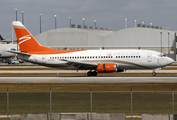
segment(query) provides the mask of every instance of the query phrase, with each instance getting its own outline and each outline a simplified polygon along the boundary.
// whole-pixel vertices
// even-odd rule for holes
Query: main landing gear
[[[88,73],[87,71],[87,76],[97,76],[97,71],[92,71],[94,72],[90,71]]]

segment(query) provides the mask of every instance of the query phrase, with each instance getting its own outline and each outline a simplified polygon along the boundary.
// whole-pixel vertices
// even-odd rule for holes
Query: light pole
[[[161,42],[161,54],[162,52],[162,32],[160,32],[160,36]]]
[[[83,28],[84,30],[85,22],[85,18],[83,18]]]
[[[169,35],[170,33],[168,31],[168,57],[170,57],[170,53],[169,46]]]
[[[15,9],[16,13],[16,22],[17,20],[17,9]],[[18,50],[18,40],[17,42],[17,52]]]
[[[11,24],[12,26],[12,45],[13,43],[13,24]],[[18,43],[18,42],[17,41],[17,43]]]
[[[71,17],[69,17],[70,23],[70,29],[71,27]]]
[[[57,29],[57,15],[54,15],[55,19],[55,29]]]
[[[136,27],[136,19],[135,21],[135,29]]]
[[[96,20],[94,20],[94,27],[96,27]]]
[[[15,9],[16,13],[16,22],[17,20],[17,9]]]
[[[24,11],[22,11],[22,23],[24,26]]]
[[[125,18],[125,29],[127,29],[127,18]]]
[[[152,23],[150,23],[150,27],[152,27]]]
[[[41,14],[39,14],[40,20],[40,34],[41,32]]]

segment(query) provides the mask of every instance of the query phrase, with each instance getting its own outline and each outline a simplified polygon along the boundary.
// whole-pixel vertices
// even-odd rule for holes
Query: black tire
[[[87,76],[92,76],[92,72],[90,70],[88,73],[87,71]]]
[[[156,73],[154,72],[151,74],[154,76],[156,76]]]
[[[93,71],[92,74],[93,76],[97,76],[97,71]]]

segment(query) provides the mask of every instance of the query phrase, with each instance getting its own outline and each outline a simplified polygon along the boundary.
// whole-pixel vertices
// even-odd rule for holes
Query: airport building
[[[176,50],[177,32],[175,31],[171,31],[170,28],[167,28],[149,25],[142,24],[137,24],[137,27],[124,29],[117,31],[113,31],[113,29],[111,28],[107,28],[99,27],[101,28],[91,26],[87,27],[87,26],[82,27],[81,25],[77,25],[75,28],[76,25],[72,24],[70,28],[63,28],[55,29],[45,32],[42,33],[36,36],[35,37],[40,44],[49,47],[60,50],[72,50],[93,49],[142,49],[153,50],[161,52],[170,57],[176,61]],[[15,44],[7,44],[7,42],[2,42],[3,45],[18,46]],[[5,58],[0,58],[0,62],[4,61],[2,60],[8,61],[6,60],[10,58],[4,59]]]
[[[75,28],[75,25],[72,25],[71,28],[61,28],[52,30],[45,32],[42,33],[36,36],[35,37],[40,44],[46,46],[57,49],[62,50],[66,50],[66,49],[70,50],[89,49],[144,49],[153,50],[165,53],[168,56],[176,60],[176,39],[177,41],[176,33],[175,31],[171,31],[170,28],[167,28],[155,26],[137,24],[137,27],[124,29],[117,31],[113,31],[113,29],[106,28],[100,27],[101,28],[89,26],[89,28],[88,29],[86,25],[82,30],[82,25],[77,25],[77,28]]]

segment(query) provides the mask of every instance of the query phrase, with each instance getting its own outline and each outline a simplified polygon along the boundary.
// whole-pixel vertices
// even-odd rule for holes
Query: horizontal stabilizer
[[[31,57],[30,56],[32,55],[27,53],[15,51],[6,51],[12,53],[19,55],[23,55]]]

